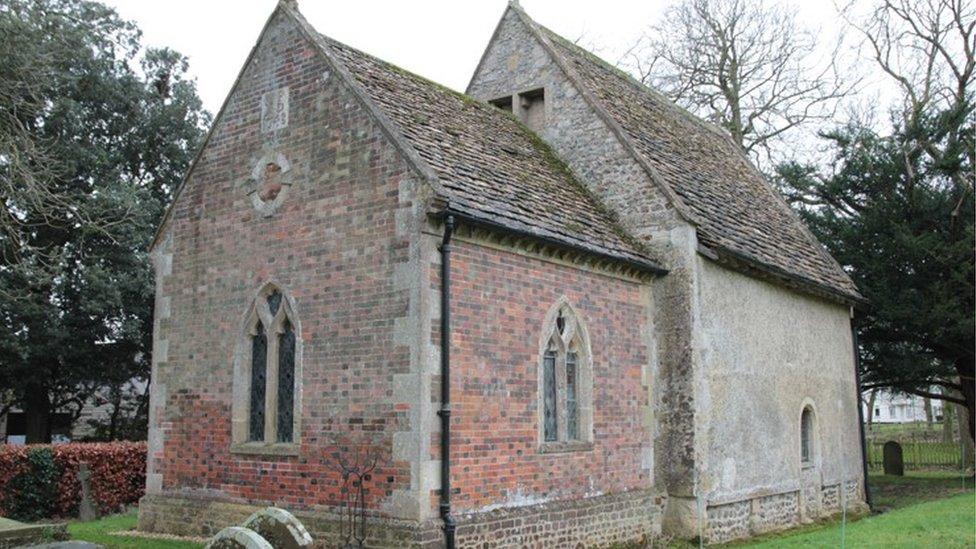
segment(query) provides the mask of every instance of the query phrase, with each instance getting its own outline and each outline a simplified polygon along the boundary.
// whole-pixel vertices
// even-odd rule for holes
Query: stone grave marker
[[[903,452],[900,444],[895,441],[887,441],[883,447],[883,469],[885,475],[904,476],[904,471]]]
[[[244,522],[243,526],[257,533],[266,540],[276,549],[301,549],[311,547],[312,543],[312,538],[302,523],[286,510],[274,507],[268,507],[254,513]]]
[[[242,526],[228,527],[222,530],[206,544],[206,549],[304,549],[313,547],[313,539],[300,521],[287,511],[273,507],[268,507],[254,513],[245,520]]]
[[[206,546],[205,549],[275,549],[272,545],[259,534],[247,528],[241,527],[228,527],[223,529],[214,536]]]
[[[82,462],[79,465],[76,477],[80,484],[80,489],[81,493],[79,507],[79,519],[83,521],[88,521],[96,519],[98,515],[92,498],[90,485],[91,471],[88,463]]]

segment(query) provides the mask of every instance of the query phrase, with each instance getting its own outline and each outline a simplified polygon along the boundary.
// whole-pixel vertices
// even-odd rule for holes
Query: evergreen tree
[[[824,170],[790,164],[779,167],[781,188],[837,259],[845,266],[871,304],[862,311],[859,328],[864,388],[885,387],[965,405],[968,410],[968,431],[973,437],[976,400],[974,381],[974,157],[975,153],[973,80],[976,73],[976,10],[970,3],[947,0],[876,0],[865,19],[851,24],[863,35],[870,57],[900,96],[890,112],[892,130],[879,135],[870,125],[855,121],[824,135],[836,155]],[[843,14],[854,19],[852,4]]]
[[[76,413],[97,388],[119,386],[133,377],[148,377],[152,334],[153,283],[147,248],[164,209],[197,147],[210,116],[203,110],[184,57],[167,49],[141,49],[139,29],[99,3],[83,0],[4,0],[0,5],[0,171],[0,389],[0,412],[15,406],[27,412],[27,442],[50,441],[52,411],[68,409]]]
[[[886,136],[854,123],[825,135],[836,154],[831,174],[821,176],[815,168],[793,164],[779,166],[780,183],[814,232],[849,273],[869,302],[858,314],[863,389],[889,387],[914,394],[964,404],[969,411],[969,431],[973,435],[974,330],[974,255],[973,136],[972,107],[966,107],[919,119],[919,124],[901,128]],[[937,162],[920,150],[906,145],[920,140],[941,142],[949,152]],[[944,143],[951,134],[960,136],[957,143]]]

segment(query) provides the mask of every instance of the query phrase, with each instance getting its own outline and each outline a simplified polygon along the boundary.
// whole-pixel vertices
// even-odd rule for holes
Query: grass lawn
[[[135,529],[137,521],[137,515],[134,510],[126,513],[104,517],[94,521],[69,523],[68,528],[71,539],[87,541],[99,544],[111,549],[126,549],[130,548],[151,549],[180,549],[201,548],[202,544],[186,542],[181,540],[153,539],[138,537],[113,535],[112,532],[126,531]]]
[[[874,509],[880,511],[899,508],[923,502],[937,500],[964,493],[972,493],[974,489],[974,482],[972,477],[966,477],[958,473],[948,472],[908,472],[905,476],[869,475]]]
[[[958,495],[945,499],[916,504],[869,517],[847,524],[844,530],[837,524],[802,533],[779,537],[739,546],[755,548],[790,547],[869,547],[902,548],[930,547],[951,548],[972,548],[976,542],[974,530],[974,516],[976,512],[972,493]]]
[[[922,547],[971,548],[976,546],[976,497],[972,480],[956,473],[936,472],[916,472],[904,477],[879,475],[870,477],[875,509],[886,511],[841,526],[837,521],[824,525],[814,525],[730,545],[737,548],[808,547],[882,547],[909,548]]]

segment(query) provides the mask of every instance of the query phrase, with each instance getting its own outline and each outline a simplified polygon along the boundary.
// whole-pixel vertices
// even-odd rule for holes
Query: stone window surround
[[[819,428],[816,410],[813,400],[809,398],[805,398],[800,408],[799,421],[797,456],[799,456],[800,469],[805,471],[819,466],[821,459]],[[807,460],[803,459],[804,414],[809,412],[810,423],[809,430],[809,455]]]
[[[539,341],[537,371],[537,416],[539,452],[544,454],[593,450],[593,394],[592,355],[589,335],[582,318],[566,297],[561,297],[550,309],[545,317]],[[566,377],[565,360],[557,358],[556,362],[557,400],[557,439],[553,441],[545,441],[544,365],[545,355],[552,341],[556,342],[558,356],[563,358],[567,349],[574,349],[577,354],[577,375],[578,439],[569,440],[567,434]],[[563,334],[559,334],[556,321],[561,311],[566,321]]]
[[[545,126],[550,116],[550,103],[547,92],[547,87],[543,85],[538,85],[516,91],[510,95],[503,96],[487,101],[490,104],[500,109],[511,113],[522,123],[528,125],[528,108],[531,101],[538,98],[542,98],[543,112],[543,126]],[[540,132],[543,128],[532,128],[533,131]]]
[[[263,285],[252,298],[241,323],[234,355],[234,365],[232,415],[232,441],[230,449],[231,453],[282,456],[297,455],[300,447],[302,398],[302,358],[303,342],[301,326],[294,299],[279,285],[270,282]],[[277,412],[278,394],[277,357],[278,335],[282,332],[285,320],[290,323],[295,334],[293,436],[291,442],[275,442],[277,435]],[[251,371],[251,340],[260,319],[268,335],[268,356],[272,358],[266,363],[265,416],[265,442],[249,441],[250,391]],[[278,313],[272,317],[266,298],[276,290],[283,296]]]

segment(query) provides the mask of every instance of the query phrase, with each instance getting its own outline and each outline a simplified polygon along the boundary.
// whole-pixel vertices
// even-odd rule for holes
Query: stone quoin
[[[669,535],[720,542],[865,508],[851,317],[862,298],[848,277],[726,135],[532,20],[516,3],[507,7],[464,95],[455,92],[316,33],[292,2],[281,2],[270,16],[160,227],[152,249],[156,281],[147,492],[138,509],[140,530],[209,536],[269,505],[290,510],[317,541],[337,545],[357,536],[377,547],[502,546],[560,547],[601,546]],[[441,494],[443,472],[449,475],[451,490]],[[358,521],[350,531],[350,504]]]

